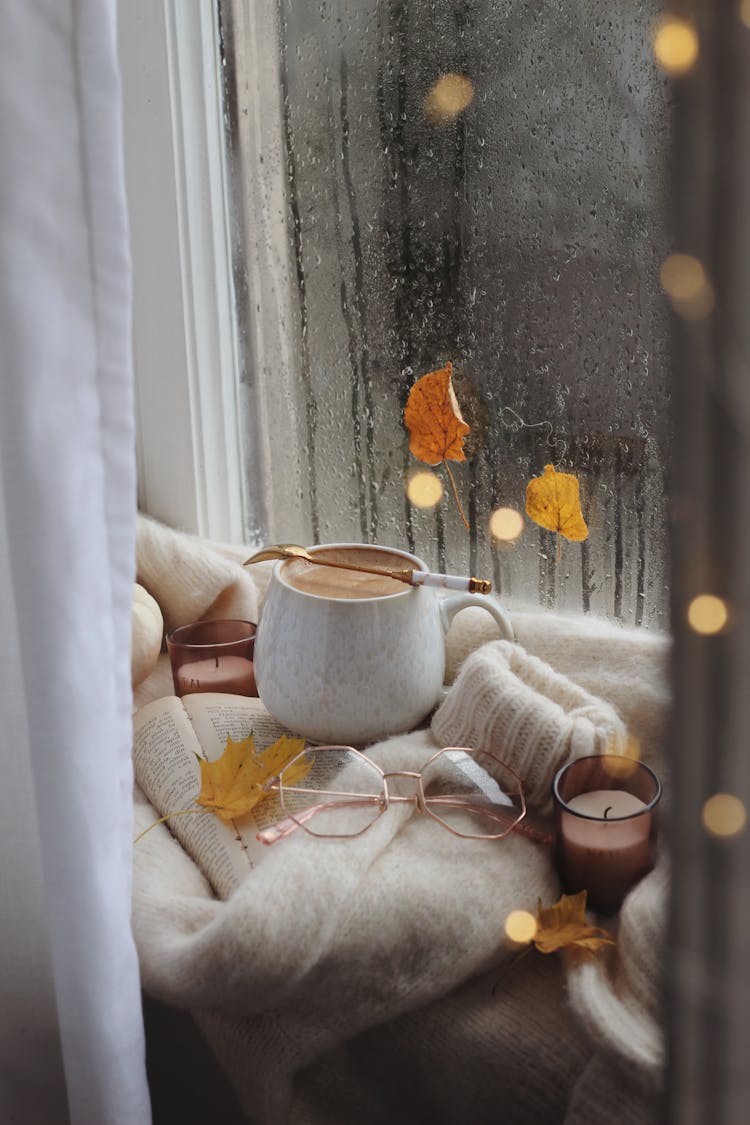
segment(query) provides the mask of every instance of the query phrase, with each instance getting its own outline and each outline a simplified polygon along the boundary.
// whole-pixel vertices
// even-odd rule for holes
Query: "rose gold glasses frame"
[[[380,775],[382,786],[380,794],[367,794],[342,791],[309,789],[283,785],[280,774],[264,786],[267,792],[278,792],[284,807],[284,792],[336,797],[337,801],[319,802],[296,814],[290,813],[276,824],[257,833],[257,839],[268,846],[285,838],[301,827],[309,834],[322,839],[356,838],[371,828],[393,803],[415,804],[418,812],[429,816],[454,835],[462,838],[487,840],[504,838],[513,831],[524,831],[538,842],[550,843],[551,836],[537,824],[522,828],[527,812],[522,780],[511,767],[490,752],[464,747],[444,747],[431,756],[420,771],[384,771],[370,758],[353,747],[341,745],[327,745],[307,748],[288,763],[286,769],[311,752],[343,751],[357,756]],[[433,797],[425,797],[422,775],[436,759],[452,751],[460,751],[479,764],[481,756],[492,759],[515,779],[521,804],[520,811],[513,806],[498,806],[490,814],[487,808],[459,794],[443,794]],[[378,805],[377,815],[358,832],[342,834],[324,834],[307,827],[307,822],[321,812],[335,808],[362,808]],[[438,805],[478,813],[504,826],[499,833],[465,833],[452,828],[429,806]],[[395,777],[410,778],[416,781],[416,791],[408,797],[390,793],[388,780]],[[515,812],[510,821],[502,811],[508,808],[508,817]]]

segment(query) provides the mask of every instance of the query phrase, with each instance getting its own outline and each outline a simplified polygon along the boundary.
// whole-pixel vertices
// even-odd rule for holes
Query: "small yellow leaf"
[[[291,786],[306,776],[310,768],[310,762],[302,758],[293,765],[287,766],[292,760],[304,750],[305,744],[303,739],[286,736],[282,736],[258,756],[264,771],[264,780],[283,772],[284,785]]]
[[[550,531],[557,532],[572,541],[582,541],[588,537],[588,529],[581,510],[578,479],[572,474],[557,472],[552,464],[545,465],[543,475],[528,482],[526,493],[526,512],[536,523]]]
[[[285,764],[304,749],[304,741],[284,736],[260,754],[256,754],[253,734],[236,743],[228,736],[223,756],[212,762],[200,760],[201,778],[201,791],[195,802],[214,812],[223,820],[231,820],[248,812],[266,796],[262,784],[281,771]],[[308,768],[303,761],[301,777]],[[297,767],[295,767],[295,780],[299,780]]]
[[[404,420],[410,435],[410,450],[417,459],[432,466],[448,460],[461,462],[466,460],[463,448],[463,438],[470,432],[470,428],[463,419],[452,385],[452,365],[450,361],[445,367],[422,376],[411,388],[404,413]]]
[[[614,938],[605,930],[588,924],[585,919],[587,892],[584,890],[573,896],[562,895],[556,904],[548,908],[544,908],[539,900],[537,912],[538,927],[533,940],[535,946],[541,953],[551,953],[563,949],[574,949],[594,952],[603,947],[616,944]]]

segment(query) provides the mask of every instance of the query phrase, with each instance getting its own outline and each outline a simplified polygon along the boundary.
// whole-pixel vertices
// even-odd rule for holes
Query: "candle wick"
[[[606,820],[607,815],[610,810],[611,810],[612,806],[607,806],[604,811],[603,815]]]

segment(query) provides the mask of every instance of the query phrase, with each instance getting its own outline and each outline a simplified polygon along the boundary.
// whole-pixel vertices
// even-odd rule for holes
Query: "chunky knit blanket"
[[[667,872],[663,863],[632,892],[621,910],[615,954],[577,965],[532,951],[518,961],[518,949],[504,934],[508,913],[554,902],[560,891],[549,850],[515,833],[502,842],[461,841],[406,806],[397,805],[356,841],[315,840],[300,832],[275,847],[227,901],[217,901],[200,872],[163,825],[146,834],[135,849],[133,920],[145,991],[191,1013],[230,1079],[249,1121],[262,1125],[392,1125],[400,1123],[579,1125],[656,1121],[664,1044],[659,1021],[659,966]],[[509,760],[526,779],[532,806],[545,811],[553,771],[567,759],[637,739],[643,756],[665,779],[661,748],[668,701],[666,638],[599,620],[531,612],[512,614],[516,643],[499,641],[490,615],[468,609],[456,617],[447,640],[448,694],[427,728],[387,740],[367,750],[385,769],[418,769],[438,745],[484,745]],[[143,518],[138,527],[138,578],[157,601],[169,628],[204,616],[257,618],[269,569],[242,570],[245,549],[205,543]],[[164,656],[136,693],[136,706],[172,690]],[[136,790],[136,829],[149,825],[156,813]]]

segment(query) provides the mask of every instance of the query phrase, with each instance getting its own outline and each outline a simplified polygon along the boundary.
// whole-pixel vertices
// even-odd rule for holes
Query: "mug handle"
[[[514,641],[515,637],[509,616],[496,600],[488,595],[468,593],[459,593],[439,600],[440,616],[444,633],[446,634],[453,619],[459,611],[470,606],[477,606],[483,608],[494,617],[499,626],[503,639]]]

